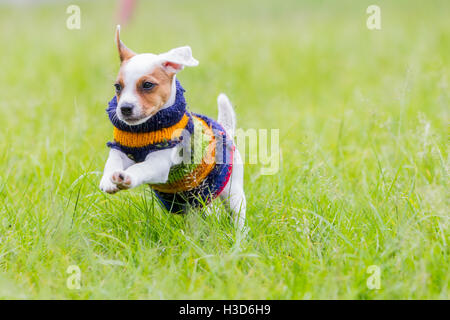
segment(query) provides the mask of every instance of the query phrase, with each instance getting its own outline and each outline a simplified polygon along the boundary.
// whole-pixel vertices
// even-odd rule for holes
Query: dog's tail
[[[231,139],[233,139],[236,125],[236,116],[230,101],[227,96],[223,93],[219,94],[217,101],[218,103],[218,122],[224,127]]]

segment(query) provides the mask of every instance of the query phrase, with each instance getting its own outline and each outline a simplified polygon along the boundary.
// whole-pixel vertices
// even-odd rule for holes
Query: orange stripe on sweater
[[[144,147],[148,145],[170,140],[177,138],[182,134],[181,130],[185,128],[189,121],[189,117],[185,114],[181,120],[173,126],[155,131],[146,133],[138,133],[123,131],[115,127],[113,132],[114,136],[114,140],[121,145],[127,147]]]

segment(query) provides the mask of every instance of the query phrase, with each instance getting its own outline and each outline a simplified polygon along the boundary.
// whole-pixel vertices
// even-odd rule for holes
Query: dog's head
[[[118,102],[117,105],[116,113],[120,119],[130,125],[137,125],[146,121],[160,110],[173,104],[175,100],[175,75],[186,66],[198,66],[198,61],[192,57],[191,47],[187,46],[176,48],[164,53],[158,55],[149,53],[137,54],[132,51],[125,46],[120,39],[120,26],[117,26],[116,35],[116,40],[121,64],[117,79],[114,85]]]

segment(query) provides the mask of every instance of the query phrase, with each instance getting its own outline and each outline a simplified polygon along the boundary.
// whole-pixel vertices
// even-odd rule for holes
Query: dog
[[[194,208],[209,204],[216,197],[221,199],[230,213],[237,228],[242,229],[245,223],[246,201],[243,185],[244,168],[241,156],[234,143],[236,116],[229,99],[222,92],[218,97],[218,121],[188,111],[184,97],[184,90],[176,77],[177,73],[187,67],[197,66],[198,62],[193,56],[190,46],[179,47],[162,54],[137,54],[125,46],[120,38],[120,26],[117,26],[115,37],[120,60],[120,69],[114,86],[116,94],[109,104],[107,112],[114,127],[114,141],[107,144],[110,148],[109,154],[100,183],[100,189],[106,193],[113,194],[119,191],[134,188],[144,184],[150,185],[162,204],[171,213],[185,213]],[[193,155],[197,155],[197,162],[193,161]]]

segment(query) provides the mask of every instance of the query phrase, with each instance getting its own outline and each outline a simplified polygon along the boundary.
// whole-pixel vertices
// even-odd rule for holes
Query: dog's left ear
[[[196,66],[200,63],[194,58],[193,59],[191,48],[188,46],[181,47],[175,48],[165,53],[159,55],[162,61],[162,67],[166,69],[170,73],[176,73],[182,70],[186,66]]]
[[[120,25],[117,25],[116,30],[115,39],[116,37],[116,43],[118,50],[121,63],[131,58],[137,54],[133,52],[133,51],[126,47],[120,39]]]

